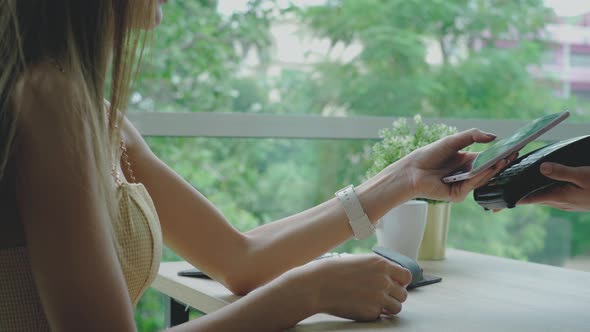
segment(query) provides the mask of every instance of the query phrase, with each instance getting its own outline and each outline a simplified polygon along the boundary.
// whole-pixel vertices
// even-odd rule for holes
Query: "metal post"
[[[189,311],[187,307],[183,304],[177,301],[171,297],[166,296],[166,311],[165,322],[167,327],[173,327],[179,325],[183,323],[188,322],[189,318]]]

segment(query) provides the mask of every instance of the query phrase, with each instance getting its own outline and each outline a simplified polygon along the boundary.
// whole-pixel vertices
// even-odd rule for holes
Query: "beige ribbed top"
[[[135,184],[123,183],[118,187],[120,219],[115,225],[115,234],[120,247],[119,257],[122,264],[122,269],[130,297],[134,306],[151,283],[157,274],[162,253],[162,235],[158,217],[153,203],[145,187],[141,184]],[[4,332],[13,331],[50,331],[49,326],[44,314],[34,282],[26,246],[5,249],[0,249],[0,331]]]

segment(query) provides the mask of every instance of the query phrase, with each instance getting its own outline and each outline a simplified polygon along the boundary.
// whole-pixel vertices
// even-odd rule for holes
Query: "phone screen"
[[[545,116],[537,119],[516,131],[512,136],[502,139],[495,143],[489,148],[478,155],[473,164],[473,169],[476,170],[492,160],[496,159],[500,155],[507,153],[522,141],[533,135],[553,121],[560,117],[564,113],[558,113]]]

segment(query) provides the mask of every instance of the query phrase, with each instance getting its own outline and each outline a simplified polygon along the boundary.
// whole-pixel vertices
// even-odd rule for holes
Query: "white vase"
[[[419,249],[423,236],[426,223],[428,204],[424,201],[411,200],[400,205],[392,209],[383,216],[377,224],[376,231],[378,245],[384,247],[389,248],[415,260],[417,259]]]

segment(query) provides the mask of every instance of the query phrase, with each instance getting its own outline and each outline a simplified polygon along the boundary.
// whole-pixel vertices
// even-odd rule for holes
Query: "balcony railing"
[[[237,138],[288,138],[311,139],[378,139],[379,130],[390,126],[397,117],[371,117],[365,116],[343,117],[326,117],[306,115],[279,115],[235,113],[167,113],[145,112],[130,112],[129,118],[144,136],[218,137]],[[492,132],[501,137],[509,135],[528,122],[520,120],[493,120],[471,119],[432,118],[423,120],[428,124],[437,123],[443,123],[454,126],[461,130],[472,128],[479,128],[485,131]],[[590,123],[574,123],[570,119],[566,121],[543,135],[540,139],[544,141],[555,141],[578,136],[590,134]]]

